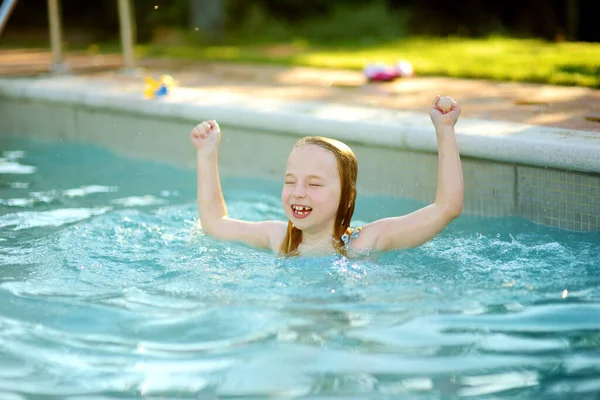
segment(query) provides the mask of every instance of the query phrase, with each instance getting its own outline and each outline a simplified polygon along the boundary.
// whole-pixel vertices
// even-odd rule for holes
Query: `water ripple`
[[[15,230],[19,230],[50,226],[55,227],[80,221],[87,219],[93,216],[100,215],[110,211],[109,207],[96,209],[83,208],[67,209],[60,209],[49,211],[40,212],[36,211],[26,212],[21,212],[0,216],[0,228],[11,227]]]
[[[25,144],[17,140],[5,143],[2,164],[28,173],[2,175],[0,193],[0,398],[15,399],[44,398],[97,399],[145,397],[152,398],[405,398],[409,399],[470,398],[595,398],[600,392],[600,317],[599,233],[575,233],[541,227],[516,218],[461,217],[433,241],[419,248],[348,260],[335,257],[285,259],[235,243],[218,242],[204,234],[198,223],[194,173],[160,165],[124,159],[96,148],[63,144],[58,146]],[[228,178],[223,181],[230,216],[250,220],[283,219],[279,197],[280,183]],[[360,197],[354,222],[407,212],[421,205],[407,200]]]

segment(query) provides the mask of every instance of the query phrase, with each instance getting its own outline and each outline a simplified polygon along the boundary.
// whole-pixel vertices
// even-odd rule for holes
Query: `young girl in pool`
[[[205,233],[219,240],[243,242],[254,247],[271,250],[285,256],[298,255],[320,255],[336,253],[347,255],[349,250],[368,251],[385,251],[419,246],[433,238],[461,213],[463,202],[463,184],[462,169],[454,129],[461,111],[459,106],[454,100],[437,96],[431,105],[430,116],[435,128],[438,145],[438,183],[435,203],[406,215],[378,220],[356,229],[350,228],[357,193],[356,186],[358,167],[356,157],[349,147],[337,140],[320,137],[306,137],[299,140],[293,148],[288,158],[281,198],[288,222],[278,221],[250,222],[229,218],[220,185],[217,151],[221,135],[217,121],[204,121],[192,129],[191,138],[197,152],[198,192],[198,207],[201,224]]]

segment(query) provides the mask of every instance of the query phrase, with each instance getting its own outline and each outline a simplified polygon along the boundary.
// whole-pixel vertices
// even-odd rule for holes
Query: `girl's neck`
[[[331,233],[324,231],[312,233],[303,231],[302,241],[299,246],[298,250],[303,254],[326,254],[335,252],[335,243]]]

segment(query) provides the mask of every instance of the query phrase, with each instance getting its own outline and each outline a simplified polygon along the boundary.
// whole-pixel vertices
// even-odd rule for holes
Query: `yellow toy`
[[[178,86],[178,82],[168,75],[162,75],[160,81],[158,81],[150,77],[145,77],[145,84],[144,97],[151,99],[157,97],[161,97],[167,95],[174,87]]]

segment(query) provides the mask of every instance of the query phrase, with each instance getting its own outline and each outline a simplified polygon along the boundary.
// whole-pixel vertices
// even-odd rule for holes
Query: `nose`
[[[304,184],[298,183],[294,185],[294,190],[293,188],[292,196],[298,198],[302,198],[306,196],[306,192]]]

